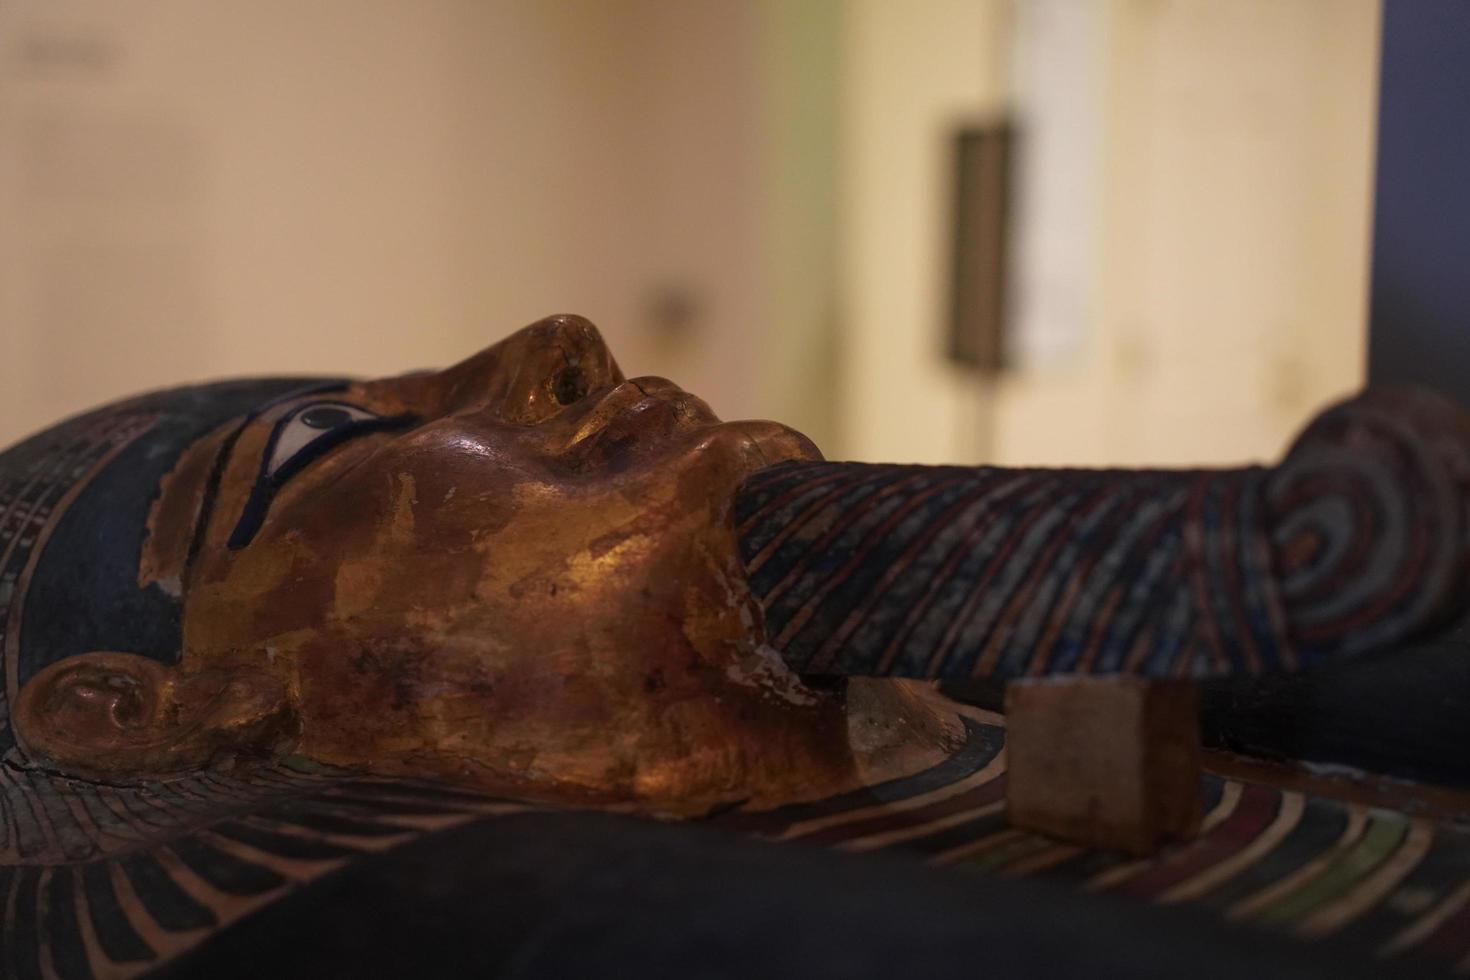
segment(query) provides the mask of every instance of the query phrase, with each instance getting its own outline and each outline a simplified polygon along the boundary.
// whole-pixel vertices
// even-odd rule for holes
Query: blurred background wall
[[[0,444],[101,400],[183,380],[256,373],[387,373],[450,362],[549,312],[581,312],[600,324],[630,374],[664,373],[705,397],[724,417],[774,416],[806,430],[834,457],[960,462],[1213,463],[1275,455],[1311,408],[1362,383],[1379,11],[1376,0],[831,0],[132,0],[8,0],[0,11]],[[1001,124],[1016,134],[1006,197],[1004,364],[981,370],[947,357],[954,269],[956,133]]]

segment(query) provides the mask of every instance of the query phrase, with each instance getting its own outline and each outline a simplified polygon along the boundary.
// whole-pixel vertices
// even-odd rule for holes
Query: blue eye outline
[[[349,440],[371,433],[402,430],[417,424],[420,419],[411,413],[388,416],[381,416],[343,400],[319,400],[297,406],[274,424],[261,459],[256,479],[246,503],[227,541],[229,550],[240,550],[252,541],[263,525],[275,496],[288,481],[316,460]],[[347,420],[321,429],[321,434],[306,442],[290,456],[273,466],[278,445],[289,428],[307,414],[322,409],[336,410],[347,415]]]

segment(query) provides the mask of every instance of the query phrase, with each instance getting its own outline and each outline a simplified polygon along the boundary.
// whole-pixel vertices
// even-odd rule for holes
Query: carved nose
[[[624,378],[600,332],[588,319],[575,315],[565,314],[549,317],[522,330],[507,341],[508,346],[522,348],[519,352],[524,368],[533,363],[545,366],[539,373],[546,377],[553,400],[560,406],[574,404],[592,391],[620,383]]]
[[[485,407],[505,421],[529,426],[547,419],[595,391],[623,382],[623,375],[597,328],[588,319],[574,315],[555,315],[531,324],[477,355],[445,372],[448,407],[457,410]]]

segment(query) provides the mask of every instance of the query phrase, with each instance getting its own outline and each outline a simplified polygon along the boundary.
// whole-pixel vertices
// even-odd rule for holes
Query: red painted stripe
[[[1116,522],[1101,522],[1093,532],[1094,537],[1071,574],[1053,613],[1039,639],[1028,673],[1034,676],[1044,673],[1050,664],[1057,641],[1076,601],[1081,596],[1083,584],[1101,559],[1109,550],[1123,524]],[[1124,512],[1136,502],[1146,489],[1145,480],[1128,481],[1126,489],[1117,490],[1109,502],[1109,507]]]
[[[876,503],[892,496],[899,491],[923,478],[923,473],[912,470],[899,470],[891,474],[885,471],[884,476],[893,475],[894,479],[863,499],[862,506],[844,508],[845,513],[807,546],[806,552],[793,565],[776,585],[760,599],[767,609],[780,599],[788,589],[804,576],[812,562],[825,555],[829,544],[856,522],[873,511]],[[802,525],[800,531],[809,530],[809,526]]]
[[[1240,801],[1230,816],[1207,835],[1171,855],[1161,858],[1155,866],[1126,880],[1116,891],[1136,898],[1150,898],[1236,854],[1257,838],[1270,824],[1280,807],[1281,795],[1277,790],[1258,785],[1245,785]]]
[[[1423,587],[1432,555],[1430,527],[1426,521],[1415,521],[1410,554],[1400,565],[1394,585],[1367,602],[1334,621],[1299,629],[1299,634],[1307,643],[1336,639],[1342,635],[1389,618],[1389,613],[1408,595],[1415,590]]]
[[[742,535],[759,520],[766,519],[782,506],[811,489],[837,480],[844,481],[820,496],[790,521],[746,563],[747,574],[753,574],[761,568],[785,541],[795,534],[817,513],[831,505],[834,499],[857,488],[876,481],[887,473],[881,470],[864,474],[857,480],[843,480],[853,475],[841,469],[817,478],[803,481],[779,496],[759,512],[741,524],[737,532]]]
[[[1095,618],[1092,633],[1087,646],[1079,657],[1077,668],[1078,673],[1089,672],[1099,653],[1105,636],[1110,632],[1112,621],[1127,589],[1127,584],[1120,583],[1113,586],[1106,601]],[[1177,520],[1182,501],[1170,501],[1169,497],[1177,495],[1170,486],[1159,487],[1155,484],[1150,486],[1151,493],[1157,493],[1161,508],[1161,513],[1149,530],[1143,537],[1126,546],[1126,553],[1145,553],[1153,550],[1167,529]],[[1126,563],[1126,559],[1118,563],[1119,571]]]
[[[969,596],[953,618],[938,644],[926,671],[927,676],[934,677],[940,674],[992,581],[1009,562],[1012,554],[1031,527],[1054,507],[1057,499],[1066,489],[1061,486],[1047,486],[1045,495],[1039,500],[1030,503],[1009,530],[1004,540],[992,554],[982,574],[975,583]]]
[[[1000,478],[987,474],[985,478],[976,480],[976,486],[927,524],[866,594],[856,603],[840,625],[824,643],[813,659],[813,663],[829,663],[834,653],[868,617],[869,612],[876,607],[894,581],[908,570],[919,555],[925,551],[939,533],[954,524],[958,515],[978,506],[983,507],[989,494]],[[935,580],[931,578],[924,592],[931,595],[935,590]],[[890,664],[885,664],[874,672],[882,675]]]
[[[878,661],[878,674],[886,673],[914,630],[923,619],[932,604],[942,593],[952,576],[956,567],[966,558],[972,555],[978,542],[1003,513],[1003,504],[1030,486],[1030,476],[1012,474],[1010,482],[984,501],[984,508],[962,540],[955,545],[942,566],[931,579],[930,585],[922,599],[907,614],[899,630],[890,641]],[[934,671],[931,663],[925,674],[932,676]]]
[[[1030,572],[1003,606],[974,669],[976,676],[987,674],[993,670],[1012,634],[1016,622],[1025,612],[1041,582],[1079,523],[1083,522],[1111,498],[1110,488],[1105,486],[1095,490],[1076,507],[1070,508],[1054,530],[1051,539],[1043,546],[1040,556],[1033,561]],[[1034,657],[1037,651],[1034,647],[1031,652]]]
[[[1228,666],[1219,627],[1210,597],[1204,523],[1204,505],[1213,483],[1207,474],[1195,474],[1183,514],[1182,537],[1188,572],[1189,589],[1197,619],[1197,626],[1209,648],[1211,659],[1218,671]],[[1183,656],[1180,663],[1189,664],[1188,656]]]
[[[806,623],[829,594],[854,574],[877,543],[895,527],[921,507],[927,500],[964,481],[971,474],[964,474],[938,480],[906,500],[864,536],[841,568],[823,579],[822,583],[791,616],[774,642],[777,648],[783,647]],[[829,646],[823,648],[826,652],[813,657],[807,666],[809,671],[819,671],[828,667],[836,651]]]

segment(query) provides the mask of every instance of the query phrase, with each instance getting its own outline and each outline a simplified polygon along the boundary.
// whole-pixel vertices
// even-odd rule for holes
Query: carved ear
[[[35,762],[84,778],[161,776],[225,763],[238,756],[268,756],[285,750],[296,730],[287,691],[278,679],[264,672],[238,669],[186,673],[134,654],[99,652],[69,658],[48,667],[25,684],[18,697],[12,719],[21,745]]]

